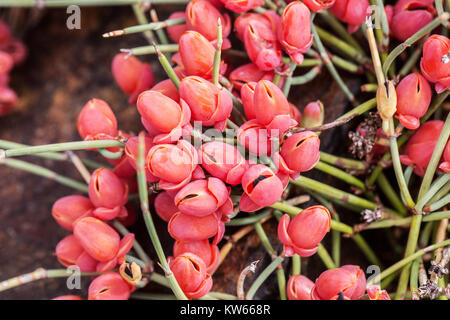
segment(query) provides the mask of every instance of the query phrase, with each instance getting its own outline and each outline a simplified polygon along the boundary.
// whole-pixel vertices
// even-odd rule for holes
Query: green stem
[[[271,262],[257,278],[253,283],[249,289],[247,293],[246,300],[252,300],[257,291],[262,284],[275,270],[283,261],[285,257],[279,256]]]
[[[438,201],[435,202],[429,206],[429,212],[433,212],[445,206],[450,203],[450,194],[447,194],[446,196]]]
[[[330,59],[322,43],[318,32],[313,24],[311,24],[311,29],[314,39],[314,43],[318,50],[321,58],[327,68],[332,76],[338,84],[341,89],[353,105],[356,101],[354,96],[349,89],[340,76]],[[322,34],[322,38],[323,37],[327,38],[328,37]],[[321,28],[316,28],[319,29]]]
[[[422,53],[422,44],[418,45],[418,47],[414,50],[412,54],[409,55],[408,59],[404,64],[400,70],[398,74],[402,77],[406,76],[417,62],[420,57]]]
[[[134,14],[137,20],[140,25],[148,25],[149,21],[148,21],[146,16],[141,7],[139,4],[133,4],[132,7]],[[152,31],[151,30],[147,30],[145,31],[144,32],[144,36],[147,38],[148,42],[154,41],[154,35]]]
[[[69,269],[51,269],[47,270],[43,268],[39,268],[32,272],[14,277],[10,279],[0,282],[0,292],[6,291],[6,290],[20,286],[24,284],[43,279],[54,278],[71,277],[74,273]],[[87,273],[81,272],[76,275],[85,276],[94,276],[102,273],[93,272]]]
[[[154,43],[153,44],[154,48],[156,52],[160,63],[167,75],[178,90],[180,83],[180,81],[178,77],[170,63],[167,58],[161,51],[160,49],[163,45],[159,46]]]
[[[139,55],[154,54],[158,53],[153,45],[146,45],[148,46],[134,47],[136,48],[126,49],[121,49],[122,52],[125,52],[134,55],[138,56]],[[158,46],[158,49],[162,52],[174,53],[179,51],[179,47],[178,44],[163,44]]]
[[[349,44],[355,48],[356,50],[362,54],[364,54],[364,51],[359,44],[354,38],[347,30],[337,18],[336,18],[326,10],[321,10],[319,14],[331,28]]]
[[[366,165],[361,161],[340,157],[320,151],[320,160],[327,163],[346,169],[352,170],[363,171],[366,169]]]
[[[140,244],[135,238],[135,240],[133,246],[134,249],[139,257],[146,265],[146,266],[151,267],[152,265],[152,261]],[[116,229],[124,236],[131,232],[121,223],[117,220],[116,219],[113,223],[114,228]]]
[[[409,225],[412,221],[413,217],[405,217],[407,218],[393,219],[389,219],[377,221],[372,223],[363,229],[371,229],[388,228],[398,226],[405,226]],[[425,222],[436,221],[448,218],[450,218],[450,211],[442,211],[438,212],[435,212],[426,216],[424,216],[422,220]]]
[[[43,153],[33,154],[33,156],[37,156],[43,158],[60,161],[71,161],[69,156],[64,153],[50,152],[41,152]],[[0,139],[0,149],[8,149],[27,148],[31,146],[23,144],[13,142]],[[90,168],[96,169],[102,167],[108,167],[108,164],[103,164],[87,159],[80,159],[84,164]]]
[[[299,255],[298,254],[294,254],[292,257],[292,274],[295,275],[300,275],[301,273],[301,259]]]
[[[332,230],[332,258],[338,268],[340,266],[341,254],[341,235],[340,231]],[[338,214],[336,213],[333,217],[333,219],[340,223],[340,220]]]
[[[361,115],[370,110],[376,107],[377,103],[376,102],[376,98],[373,98],[357,106],[348,112],[336,119],[335,122],[336,120],[340,120],[346,118],[347,118],[356,114],[359,115]]]
[[[184,18],[178,18],[176,19],[170,19],[163,21],[149,23],[128,27],[123,29],[110,32],[104,34],[103,37],[111,37],[137,33],[156,30],[158,29],[176,25],[184,24],[187,20]]]
[[[221,59],[221,50],[223,41],[222,36],[222,26],[220,18],[218,19],[217,30],[217,38],[216,49],[214,57],[213,69],[212,74],[212,83],[216,86],[218,86],[219,82],[220,69]]]
[[[292,76],[295,70],[297,65],[295,62],[291,62],[289,66],[289,75],[290,76],[286,77],[285,82],[283,88],[283,92],[286,97],[288,97],[292,82],[293,77]]]
[[[123,147],[125,144],[122,142],[115,140],[95,140],[93,141],[81,141],[61,143],[44,145],[27,147],[11,149],[6,150],[5,153],[6,157],[11,157],[27,155],[31,155],[40,153],[44,153],[62,151],[69,151],[89,149],[103,148],[114,147]]]
[[[319,37],[325,42],[334,47],[343,53],[350,58],[357,62],[361,65],[365,65],[370,63],[370,60],[362,53],[350,45],[346,42],[337,38],[330,33],[321,28],[316,25],[312,25],[311,28],[316,30]]]
[[[380,51],[381,53],[385,53],[388,51],[389,47],[389,36],[390,32],[389,30],[389,26],[383,2],[383,0],[376,0],[377,9],[380,14],[381,18],[382,35]]]
[[[226,226],[242,226],[246,225],[253,224],[269,216],[270,216],[271,212],[268,210],[266,210],[258,214],[253,214],[248,217],[242,218],[237,218],[230,220],[227,224],[226,222]]]
[[[418,280],[419,268],[421,257],[417,258],[413,261],[411,266],[410,283],[410,289],[411,293],[419,294],[418,293]]]
[[[273,248],[261,224],[261,223],[258,222],[254,224],[254,227],[256,232],[259,237],[262,244],[265,249],[270,256],[274,256],[276,255],[276,251]]]
[[[306,73],[300,76],[293,77],[292,76],[290,85],[301,85],[307,83],[311,81],[319,74],[320,74],[321,69],[321,65],[318,65]]]
[[[88,192],[88,186],[85,184],[77,181],[70,178],[65,177],[55,172],[43,167],[20,160],[14,159],[5,159],[0,161],[0,164],[3,164],[9,167],[14,168],[28,172],[37,175],[44,177],[57,182],[64,185],[86,193]]]
[[[38,0],[1,0],[0,7],[45,7],[49,8],[60,7],[67,7],[71,5],[84,6],[115,6],[130,5],[138,3],[145,3],[149,0],[48,0],[44,1]],[[188,0],[152,0],[152,4],[184,4],[188,3]]]
[[[428,24],[395,48],[395,49],[391,51],[383,65],[383,71],[385,76],[391,65],[396,58],[408,47],[412,45],[434,29],[443,22],[448,20],[449,14],[445,12],[441,15],[433,20]]]
[[[428,201],[430,201],[435,194],[450,180],[450,174],[444,174],[444,175],[437,179],[436,180],[428,191],[423,196],[420,200],[419,199],[416,206],[417,210],[417,211],[422,212],[425,205]]]
[[[319,243],[318,249],[317,252],[318,255],[322,261],[328,269],[333,269],[337,267],[326,249],[322,244],[323,243]]]
[[[138,159],[137,164],[138,168],[137,173],[139,193],[139,196],[141,204],[141,208],[146,226],[153,245],[157,254],[160,264],[164,271],[171,288],[177,299],[183,300],[187,300],[187,298],[181,289],[175,277],[171,271],[165,255],[150,213],[148,199],[148,193],[145,169],[145,149],[144,134],[139,135]]]
[[[389,120],[390,124],[391,136],[389,139],[390,148],[392,159],[395,174],[400,191],[405,203],[409,208],[413,208],[415,204],[411,196],[403,174],[402,167],[400,160],[399,150],[397,142],[397,138],[395,136],[393,132],[393,120],[392,118]]]
[[[323,162],[319,161],[314,168],[321,171],[326,173],[348,183],[349,184],[354,186],[358,188],[363,191],[367,191],[364,183],[363,182],[352,175],[347,173],[344,171],[327,164]]]
[[[397,193],[393,188],[389,181],[383,173],[381,172],[378,177],[377,182],[378,186],[388,199],[392,205],[395,210],[400,213],[401,216],[405,216],[407,214],[407,210],[403,204],[401,199],[398,197]]]
[[[381,272],[379,276],[374,278],[367,283],[367,286],[373,285],[373,284],[378,282],[398,270],[407,265],[412,261],[421,256],[429,252],[431,252],[439,248],[446,246],[450,244],[450,239],[444,241],[427,247],[419,250],[414,253],[415,254],[410,255],[399,261],[390,267]]]

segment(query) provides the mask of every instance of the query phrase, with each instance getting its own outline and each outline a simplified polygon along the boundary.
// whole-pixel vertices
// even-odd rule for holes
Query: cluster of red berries
[[[312,46],[310,12],[328,8],[338,18],[348,24],[349,31],[355,31],[369,13],[367,0],[310,0],[290,2],[281,15],[269,10],[262,13],[246,12],[261,5],[261,0],[236,1],[232,0],[192,0],[184,12],[174,12],[170,18],[186,18],[186,24],[167,27],[170,38],[179,44],[179,52],[172,57],[179,83],[168,79],[155,84],[150,65],[122,53],[114,58],[112,66],[113,75],[122,90],[130,95],[129,103],[135,103],[145,129],[142,133],[145,146],[145,171],[147,182],[156,185],[159,192],[153,202],[156,213],[168,224],[168,232],[175,240],[170,268],[186,296],[192,299],[203,297],[212,287],[212,275],[219,263],[218,244],[224,236],[225,225],[238,211],[253,212],[278,202],[290,180],[310,170],[319,162],[319,136],[311,130],[292,133],[291,129],[300,125],[315,126],[323,121],[323,107],[319,101],[308,104],[303,114],[287,100],[280,87],[272,82],[276,73],[286,68],[282,60],[282,49],[295,63],[302,63],[304,54]],[[120,156],[107,160],[115,167],[111,170],[102,167],[93,173],[89,185],[89,199],[79,196],[70,196],[58,200],[53,207],[53,215],[59,224],[74,233],[57,244],[57,258],[66,266],[75,264],[84,271],[108,272],[123,263],[135,237],[130,233],[121,240],[118,234],[107,222],[115,219],[131,222],[134,214],[126,208],[129,191],[135,191],[139,138],[119,130],[114,113],[105,101],[93,98],[80,111],[77,125],[80,136],[86,140],[126,140],[125,148],[113,147],[106,150]],[[420,119],[426,112],[430,104],[432,92],[429,82],[434,83],[437,92],[448,89],[450,82],[450,64],[443,60],[449,55],[450,40],[443,36],[433,35],[424,43],[421,72],[407,75],[397,86],[398,103],[396,116],[404,127],[416,131],[406,146],[401,162],[414,166],[416,173],[422,176],[443,126],[443,121],[429,121],[420,126]],[[288,293],[290,299],[358,299],[365,293],[366,281],[363,271],[358,266],[345,266],[322,273],[315,283],[302,276],[294,276],[289,280]],[[331,216],[324,206],[314,206],[301,211],[291,220],[287,214],[279,221],[278,236],[284,246],[283,255],[308,257],[316,253],[319,244],[330,229]],[[227,74],[232,86],[226,88],[212,82],[218,20],[222,23],[223,51],[231,47],[229,39],[232,23],[229,15],[222,10],[222,6],[240,14],[234,22],[237,38],[241,40],[252,63],[243,65],[231,71],[224,62],[220,62],[220,76]],[[414,23],[416,15],[432,19],[435,14],[431,1],[425,1],[418,11],[411,0],[401,1],[394,7],[386,9],[396,37],[401,40],[421,28],[422,24]],[[89,289],[89,299],[127,299],[135,286],[117,272],[110,272],[95,278]],[[211,139],[196,126],[213,127],[222,133],[232,119],[233,97],[242,101],[245,118],[236,133],[237,142],[248,150],[249,159],[234,145],[219,139]],[[450,147],[448,142],[440,168],[448,173],[450,166]],[[387,299],[385,292],[373,286],[368,292],[370,299]],[[257,163],[258,157],[271,159],[269,165]]]
[[[9,87],[9,74],[13,67],[23,62],[26,56],[26,49],[23,43],[13,37],[9,27],[4,21],[0,20],[0,116],[11,112],[14,108],[17,102],[17,96],[14,90]]]

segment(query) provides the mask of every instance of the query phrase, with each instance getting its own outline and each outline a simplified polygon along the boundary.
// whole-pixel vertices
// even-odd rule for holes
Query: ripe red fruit
[[[142,63],[139,59],[134,56],[130,56],[126,53],[119,53],[114,58],[112,62],[112,72],[115,79],[121,89],[126,93],[130,95],[129,100],[129,104],[135,104],[138,96],[142,92],[152,87],[154,83],[154,77],[151,69],[149,63]]]
[[[367,294],[370,300],[391,300],[390,296],[389,295],[386,290],[380,290],[382,289],[378,286],[377,286],[374,285],[367,288]]]
[[[303,3],[311,10],[315,12],[316,12],[327,9],[331,7],[335,4],[336,0],[303,0]]]
[[[178,43],[179,40],[181,36],[187,29],[187,25],[185,24],[180,24],[178,25],[170,26],[166,28],[167,31],[170,38],[173,42]],[[175,19],[184,18],[186,17],[185,12],[178,11],[171,14],[168,19]]]
[[[175,241],[173,248],[174,258],[184,253],[188,253],[189,252],[194,254],[201,258],[205,263],[206,267],[206,271],[209,275],[214,272],[218,265],[220,256],[219,248],[214,244],[210,244],[208,240],[201,240],[197,241]]]
[[[202,297],[211,290],[212,284],[212,278],[206,271],[206,266],[203,260],[194,254],[190,253],[183,253],[173,259],[170,263],[170,268],[182,290],[189,299],[196,299]]]
[[[77,222],[74,226],[74,235],[85,251],[92,257],[101,262],[106,262],[116,257],[119,249],[120,238],[117,232],[107,224],[93,217],[87,217],[77,221]]]
[[[289,300],[311,300],[311,291],[314,286],[314,282],[305,276],[301,275],[294,275],[289,278],[287,285],[287,296]]]
[[[324,119],[324,108],[322,102],[319,100],[308,103],[303,110],[303,115],[301,121],[301,126],[305,128],[312,128],[323,125]]]
[[[86,140],[94,139],[100,135],[112,139],[118,136],[117,123],[116,117],[110,107],[105,101],[98,99],[92,99],[83,107],[79,114],[77,124],[78,131],[81,137]]]
[[[264,71],[269,71],[274,69],[282,63],[281,56],[281,51],[278,42],[276,33],[267,24],[256,20],[252,20],[246,25],[243,37],[246,50],[251,61]]]
[[[205,216],[199,217],[182,213],[177,211],[172,217],[169,222],[168,226],[168,230],[173,239],[184,241],[196,241],[208,239],[212,237],[217,235],[219,231],[219,219],[218,214],[214,213]]]
[[[288,53],[292,60],[299,64],[303,63],[303,54],[310,49],[313,41],[313,37],[311,33],[311,15],[309,9],[301,1],[294,1],[285,8],[281,17],[281,22],[280,41],[283,46],[284,50]]]
[[[426,41],[423,47],[423,55],[420,62],[420,65],[423,76],[429,81],[435,83],[435,89],[437,93],[441,93],[450,87],[450,60],[449,56],[450,48],[450,41],[447,37],[439,35],[431,35]]]
[[[248,63],[250,64],[245,64],[235,69],[230,73],[229,78],[230,82],[233,84],[233,88],[237,90],[241,90],[241,99],[242,97],[242,87],[246,84],[252,82],[256,82],[260,80],[264,77],[268,76],[270,79],[274,77],[272,72],[265,72],[261,70],[253,63]],[[247,116],[248,120],[252,119]]]
[[[191,215],[201,217],[211,214],[217,211],[221,211],[221,207],[225,205],[229,200],[229,193],[227,187],[220,179],[214,177],[210,177],[206,180],[198,180],[191,182],[182,188],[176,195],[174,199],[175,204],[180,212]]]
[[[172,143],[178,141],[183,134],[190,132],[191,127],[189,122],[191,118],[191,111],[189,107],[183,99],[180,100],[180,104],[158,91],[148,90],[139,95],[137,102],[137,107],[142,119],[143,123],[150,135],[154,137],[153,140],[154,143]]]
[[[270,136],[274,136],[279,135],[298,123],[290,117],[291,108],[285,96],[279,87],[278,87],[270,81],[266,80],[260,80],[255,87],[254,100],[254,109],[257,121],[266,127]]]
[[[404,151],[404,155],[400,155],[400,159],[403,164],[414,167],[414,171],[418,176],[423,176],[430,160],[434,149],[444,124],[443,121],[437,120],[431,120],[433,121],[428,121],[421,125],[419,129],[414,133],[407,143]]]
[[[255,82],[248,82],[242,86],[240,91],[242,104],[244,109],[244,112],[248,120],[256,119],[256,115],[254,105],[254,100],[255,88],[257,83]]]
[[[351,33],[355,32],[359,27],[365,20],[366,16],[369,15],[368,8],[369,8],[369,4],[368,0],[336,0],[335,4],[330,8],[331,13],[337,17],[340,20],[348,24],[348,31]]]
[[[160,178],[159,187],[165,190],[179,190],[189,182],[197,168],[198,160],[197,150],[188,142],[180,139],[176,145],[166,144],[162,144],[153,146],[148,153],[146,162],[149,172],[154,176]]]
[[[242,187],[244,191],[240,201],[240,210],[246,212],[253,212],[263,207],[271,205],[278,201],[280,198],[284,189],[283,183],[277,175],[268,167],[264,165],[257,164],[249,167],[244,174],[242,178]]]
[[[73,223],[78,219],[86,217],[91,216],[93,211],[94,207],[90,200],[85,197],[77,195],[71,195],[59,199],[53,204],[52,211],[52,215],[58,224],[64,228],[71,231],[73,230]]]
[[[201,158],[201,166],[209,173],[214,176],[231,185],[236,185],[241,183],[242,177],[248,166],[246,160],[236,148],[229,144],[217,141],[209,142],[202,145],[200,150]]]
[[[341,266],[343,267],[327,270],[320,275],[317,279],[311,293],[312,300],[336,300],[342,298],[346,300],[356,300],[362,297],[365,293],[366,279],[363,271],[358,266],[350,265]]]
[[[94,279],[91,283],[88,290],[88,300],[128,300],[131,292],[131,289],[127,282],[123,279],[119,273],[115,272],[108,272],[110,273],[103,274]]]
[[[221,131],[225,129],[227,120],[231,113],[233,105],[232,99],[229,93],[224,90],[226,89],[220,89],[209,81],[197,76],[190,76],[183,79],[180,83],[179,91],[181,99],[185,101],[189,106],[192,113],[192,120],[201,122],[202,125],[207,126],[212,126]]]
[[[239,13],[245,12],[263,5],[264,4],[264,0],[221,0],[225,5],[226,8],[234,12]]]
[[[156,91],[160,92],[166,96],[170,98],[176,102],[179,102],[180,98],[179,95],[178,90],[170,79],[166,79],[166,80],[161,81],[151,88],[152,91]]]
[[[195,31],[187,31],[179,38],[179,51],[184,70],[187,75],[199,76],[205,79],[212,79],[212,73],[214,60],[215,50],[214,46],[202,35]],[[226,66],[222,61],[220,69],[220,73],[223,74],[226,70]],[[201,52],[201,54],[197,53]]]
[[[89,185],[89,197],[96,208],[93,211],[93,215],[98,218],[104,220],[111,220],[119,216],[126,216],[126,210],[124,206],[126,204],[128,197],[128,186],[121,181],[110,169],[104,168],[100,168],[95,170],[92,174]]]
[[[71,266],[76,264],[78,258],[84,251],[83,247],[81,246],[79,242],[74,235],[69,235],[64,238],[60,241],[58,243],[55,250],[56,257],[61,264],[67,267]]]
[[[271,140],[269,140],[268,132],[266,128],[258,123],[256,119],[254,119],[244,123],[239,129],[237,133],[237,138],[240,144],[244,145],[252,154],[257,155],[264,155],[271,154]]]
[[[329,211],[323,206],[318,205],[310,207],[302,211],[291,220],[289,215],[285,214],[281,219],[278,226],[278,236],[280,240],[284,245],[284,252],[286,256],[291,256],[295,253],[303,257],[307,257],[316,253],[319,244],[330,229],[331,217]]]
[[[226,39],[230,33],[231,29],[231,22],[228,14],[221,14],[216,7],[207,0],[194,0],[189,2],[186,8],[186,24],[188,29],[196,31],[203,35],[208,41],[213,42],[217,41],[217,30],[218,20],[221,19],[223,43],[222,49],[226,49],[231,46],[228,39]]]
[[[435,1],[431,0],[399,0],[395,5],[390,27],[392,31],[392,34],[397,40],[404,41],[428,24],[432,20],[434,15],[436,15],[436,10],[433,5]]]
[[[420,119],[426,112],[430,104],[432,95],[431,88],[426,79],[418,73],[411,73],[400,81],[396,88],[397,96],[397,116],[403,126],[409,129],[414,130],[420,126]]]
[[[175,213],[178,212],[178,209],[174,202],[174,196],[170,193],[166,191],[164,191],[159,193],[158,194],[154,200],[154,204],[155,210],[159,217],[165,221],[168,222]]]
[[[274,160],[280,170],[289,174],[295,177],[299,173],[311,170],[316,165],[320,158],[320,140],[316,133],[309,131],[305,131],[294,134],[286,139],[281,148],[281,152],[274,155]]]

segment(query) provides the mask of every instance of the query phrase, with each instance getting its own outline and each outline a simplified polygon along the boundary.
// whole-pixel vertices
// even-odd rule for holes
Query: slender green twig
[[[405,206],[403,205],[402,200],[398,197],[397,193],[393,188],[389,181],[383,173],[380,173],[377,180],[377,183],[380,189],[384,194],[388,200],[389,200],[393,207],[401,216],[405,216],[407,214],[407,210]]]
[[[301,259],[299,255],[298,254],[294,254],[292,257],[292,275],[297,275],[301,274]]]
[[[132,55],[137,55],[156,54],[157,52],[154,46],[152,45],[146,45],[148,46],[134,47],[136,48],[126,49],[122,49],[119,51]],[[167,52],[171,53],[180,51],[179,50],[179,48],[178,44],[162,44],[158,46],[159,51],[163,52]]]
[[[44,152],[31,155],[52,160],[63,161],[71,161],[71,159],[67,153],[49,152]],[[0,149],[9,149],[26,148],[31,147],[27,145],[0,139]],[[88,167],[96,169],[102,167],[109,167],[109,164],[103,164],[87,159],[81,159],[81,162]]]
[[[283,88],[283,92],[286,97],[288,97],[292,82],[293,76],[292,78],[293,73],[295,70],[297,65],[295,62],[291,62],[289,66],[289,75],[285,78],[285,82]]]
[[[26,284],[35,281],[43,279],[53,278],[70,277],[74,273],[69,269],[49,269],[47,270],[43,268],[39,268],[32,272],[14,277],[10,279],[0,282],[0,292]],[[93,276],[101,274],[96,272],[84,273],[86,272],[81,272],[77,275],[84,276]]]
[[[336,18],[326,10],[323,10],[319,12],[319,14],[323,19],[332,29],[336,31],[338,35],[342,37],[346,42],[352,46],[358,51],[362,54],[364,54],[364,51],[357,41],[355,39],[347,30],[337,18]]]
[[[366,170],[366,165],[361,161],[356,160],[347,158],[340,157],[321,151],[320,154],[320,160],[327,163],[346,169],[359,171],[363,171]]]
[[[88,192],[88,186],[85,184],[59,174],[46,168],[33,164],[21,160],[13,159],[8,159],[0,160],[0,164],[4,165],[38,175],[49,179],[57,182],[61,184],[86,193]]]
[[[223,39],[222,38],[222,25],[220,17],[217,22],[217,38],[216,49],[214,57],[213,69],[212,74],[212,83],[216,86],[218,86],[219,82],[220,69],[221,61],[221,51]]]
[[[161,51],[160,48],[162,46],[155,45],[157,44],[153,42],[153,46],[157,54],[159,62],[170,79],[177,89],[178,89],[180,84],[180,80],[179,79],[167,58]]]
[[[347,173],[344,171],[327,164],[323,162],[319,161],[314,168],[321,171],[329,174],[343,181],[347,182],[347,183],[356,187],[363,191],[367,190],[366,189],[364,182],[363,182],[352,175]]]
[[[265,280],[269,277],[276,268],[283,262],[284,258],[283,256],[278,256],[277,258],[273,260],[271,264],[268,265],[252,284],[247,293],[246,299],[248,300],[252,300],[257,291]]]
[[[384,74],[386,74],[394,60],[408,47],[412,45],[434,29],[440,24],[448,21],[449,17],[449,13],[445,12],[433,20],[428,24],[395,48],[395,49],[391,51],[383,65],[383,70]]]
[[[171,271],[164,252],[151,216],[148,201],[148,193],[145,169],[145,149],[144,134],[140,134],[139,137],[138,158],[137,165],[138,169],[137,171],[139,194],[141,204],[141,208],[146,226],[153,245],[159,259],[160,264],[164,271],[171,288],[177,299],[184,300],[188,300],[181,289],[175,277]]]
[[[118,147],[122,147],[125,145],[123,142],[116,140],[95,140],[93,141],[81,141],[61,143],[44,145],[27,147],[10,149],[6,150],[4,153],[7,158],[19,156],[30,155],[34,154],[43,153],[62,151],[69,151],[100,148]]]
[[[44,0],[46,1],[38,0],[1,0],[0,7],[45,7],[49,8],[58,7],[67,7],[71,5],[84,6],[115,6],[130,5],[134,4],[145,3],[149,0]],[[152,0],[152,4],[156,5],[159,4],[184,4],[188,3],[188,0]]]
[[[149,22],[139,3],[135,3],[137,4],[133,4],[132,7],[134,14],[137,20],[140,25],[147,25]],[[153,40],[154,42],[154,35],[152,31],[150,30],[146,30],[145,32],[144,30],[144,35],[148,42],[151,43]]]
[[[237,218],[233,219],[226,223],[227,226],[242,226],[252,224],[261,220],[269,216],[272,213],[268,210],[266,210],[258,214],[253,214],[247,217],[243,218]]]
[[[415,253],[404,258],[382,272],[377,276],[368,281],[367,286],[373,285],[373,284],[378,282],[385,278],[394,272],[404,267],[417,258],[420,257],[429,252],[431,252],[439,248],[446,246],[450,244],[450,239],[445,241],[438,243],[419,250],[415,252]],[[408,275],[409,277],[409,272]]]
[[[300,76],[293,77],[292,76],[290,85],[301,85],[307,83],[311,81],[319,74],[320,74],[321,69],[321,65],[318,65],[306,73]]]
[[[318,247],[317,253],[320,258],[325,265],[328,269],[332,269],[336,268],[336,265],[326,249],[322,244],[321,242]]]
[[[338,84],[341,89],[347,97],[352,104],[355,104],[356,102],[354,95],[351,92],[340,76],[330,59],[322,43],[316,27],[312,23],[311,29],[314,39],[314,43],[318,50],[321,58],[325,65],[328,69],[330,73]],[[322,34],[322,36],[326,36]]]
[[[171,26],[178,25],[182,24],[186,22],[186,18],[178,18],[176,19],[169,19],[164,21],[154,22],[146,24],[138,25],[129,27],[122,29],[109,32],[103,34],[103,37],[107,38],[111,37],[115,37],[129,34],[138,33],[150,30],[155,30]]]

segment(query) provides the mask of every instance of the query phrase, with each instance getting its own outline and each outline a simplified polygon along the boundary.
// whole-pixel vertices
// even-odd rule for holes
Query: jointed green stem
[[[212,83],[216,86],[218,86],[219,82],[220,69],[221,61],[221,50],[223,41],[222,36],[222,26],[220,18],[218,19],[217,30],[217,38],[216,49],[214,57],[213,69],[212,74]]]
[[[383,65],[383,71],[385,76],[391,65],[396,58],[408,47],[412,45],[434,29],[440,24],[445,21],[446,22],[448,21],[449,15],[447,12],[445,12],[436,18],[424,27],[418,31],[404,42],[397,46],[395,49],[391,51]]]
[[[363,162],[352,159],[345,158],[326,153],[322,151],[320,153],[320,160],[327,163],[346,169],[353,170],[362,171],[366,169],[366,165]]]
[[[71,160],[67,153],[49,152],[43,152],[32,155],[48,159],[60,161],[71,161]],[[26,148],[31,146],[14,142],[3,140],[0,139],[0,149],[9,149]],[[109,167],[109,164],[103,164],[87,159],[81,159],[82,163],[86,165],[87,167],[96,169],[102,167]]]
[[[180,83],[180,81],[178,77],[167,58],[160,50],[161,46],[159,46],[154,43],[153,44],[156,52],[160,63],[167,75],[178,90]]]
[[[398,226],[406,226],[411,223],[413,217],[405,217],[407,218],[393,219],[389,219],[377,221],[372,223],[365,228],[366,229],[371,229],[386,228]],[[423,222],[437,221],[448,218],[450,218],[450,211],[441,211],[439,212],[435,212],[430,214],[423,217]]]
[[[187,300],[176,279],[171,271],[165,255],[160,241],[150,213],[148,199],[148,192],[145,171],[145,151],[144,134],[139,134],[139,151],[137,164],[138,168],[137,172],[140,202],[141,202],[141,208],[146,226],[153,245],[159,259],[160,264],[164,271],[171,288],[177,299],[183,300]]]
[[[381,172],[378,177],[377,182],[378,185],[381,190],[387,198],[391,203],[393,207],[401,216],[405,216],[407,214],[407,210],[405,206],[403,205],[402,200],[398,197],[397,193],[393,188],[389,181],[383,173]]]
[[[55,172],[43,167],[20,160],[14,159],[8,159],[8,158],[0,161],[0,165],[2,164],[10,167],[25,171],[44,177],[62,184],[80,191],[87,193],[88,191],[88,186],[85,184],[77,181],[70,178],[65,177]]]
[[[325,265],[328,269],[332,269],[336,268],[336,265],[326,249],[321,242],[318,247],[317,253],[320,258]]]
[[[299,255],[298,254],[294,254],[292,257],[292,275],[297,275],[301,274],[301,259]]]
[[[125,52],[133,55],[137,55],[156,54],[157,52],[154,46],[152,45],[146,45],[148,46],[134,47],[136,48],[126,49],[121,49],[122,52]],[[162,44],[158,46],[158,49],[162,52],[167,52],[171,53],[180,51],[179,50],[179,48],[178,44]]]
[[[321,171],[329,174],[343,181],[347,182],[347,183],[356,187],[363,191],[367,190],[366,189],[365,185],[363,182],[352,175],[347,173],[344,171],[327,164],[323,162],[319,161],[314,168]]]
[[[144,24],[129,27],[119,30],[109,32],[104,34],[103,37],[112,37],[124,35],[129,34],[138,33],[153,30],[155,30],[166,27],[182,24],[186,22],[186,18],[180,18],[176,19],[170,19],[163,21],[155,22]]]
[[[252,300],[257,291],[262,284],[283,261],[285,257],[279,256],[277,258],[273,260],[271,264],[269,264],[253,283],[249,289],[247,293],[246,299],[248,300]]]
[[[446,246],[450,244],[450,239],[427,247],[419,250],[414,253],[415,254],[410,255],[399,261],[390,267],[381,272],[379,276],[371,279],[367,284],[367,286],[373,285],[375,283],[385,278],[393,273],[398,270],[407,265],[412,261],[421,256],[429,252],[431,252],[439,248]]]
[[[265,218],[271,214],[270,210],[266,210],[258,214],[253,214],[247,217],[243,218],[237,218],[230,220],[227,224],[226,222],[226,226],[242,226],[246,225],[253,224]]]
[[[322,65],[318,65],[306,73],[300,76],[293,77],[292,76],[290,85],[301,85],[311,81],[319,74],[320,74],[321,66]]]
[[[44,145],[19,148],[11,149],[4,151],[7,158],[11,157],[27,155],[31,155],[40,153],[44,153],[62,151],[69,151],[89,149],[103,148],[116,147],[123,147],[125,144],[122,142],[115,140],[96,140],[92,141],[81,141],[61,143]]]

